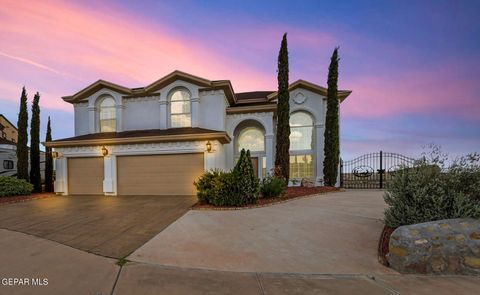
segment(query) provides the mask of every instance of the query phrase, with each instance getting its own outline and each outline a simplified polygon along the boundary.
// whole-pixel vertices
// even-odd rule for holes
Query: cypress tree
[[[28,125],[27,97],[27,93],[25,87],[23,87],[20,102],[20,107],[17,124],[18,132],[17,147],[16,151],[17,159],[17,179],[23,179],[28,181],[29,177],[28,172],[28,148],[27,144],[28,140],[28,135],[27,131]]]
[[[40,108],[39,106],[40,94],[37,92],[34,97],[32,105],[32,114],[30,130],[30,182],[34,187],[33,192],[42,192],[41,185],[40,162],[40,151],[39,147],[40,141]]]
[[[54,191],[53,184],[53,165],[52,150],[51,146],[46,148],[45,163],[45,191],[48,192],[52,192]],[[46,135],[45,142],[48,142],[52,141],[50,116],[49,118],[48,116],[47,130]]]
[[[289,152],[290,142],[289,138],[290,134],[289,117],[290,117],[289,98],[289,72],[288,57],[287,38],[287,34],[284,33],[278,57],[278,68],[277,72],[278,88],[277,118],[276,139],[275,173],[277,177],[284,179],[288,181],[289,177]]]
[[[339,60],[338,55],[338,47],[334,49],[331,59],[328,76],[327,107],[325,127],[324,138],[324,160],[323,164],[324,182],[328,186],[335,186],[337,181],[339,162],[340,151],[339,142],[339,115],[338,82],[338,64]]]

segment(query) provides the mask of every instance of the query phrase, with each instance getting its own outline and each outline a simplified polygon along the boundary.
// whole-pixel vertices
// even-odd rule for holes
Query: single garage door
[[[70,195],[103,195],[103,182],[104,176],[103,157],[89,157],[87,158],[68,158],[68,189]]]
[[[119,195],[195,195],[196,191],[193,183],[204,172],[204,157],[202,152],[197,154],[150,155],[144,156],[122,156],[117,157],[117,187]]]

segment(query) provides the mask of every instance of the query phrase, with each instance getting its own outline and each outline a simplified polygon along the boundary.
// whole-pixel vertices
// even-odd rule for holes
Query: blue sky
[[[291,81],[301,78],[322,85],[326,84],[329,59],[334,46],[340,46],[340,88],[353,90],[353,94],[342,104],[342,156],[346,159],[368,152],[383,150],[402,153],[413,156],[420,154],[423,145],[433,142],[442,145],[446,151],[456,154],[478,151],[480,144],[480,100],[477,94],[480,90],[480,23],[476,14],[480,11],[480,1],[114,1],[25,1],[21,2],[6,0],[0,9],[0,64],[3,70],[0,76],[0,109],[12,122],[16,122],[21,86],[26,85],[32,99],[35,91],[42,93],[42,128],[46,126],[46,115],[52,116],[54,139],[73,135],[73,108],[61,100],[61,96],[73,94],[97,79],[105,79],[131,87],[143,86],[176,69],[211,79],[230,79],[236,91],[272,90],[276,88],[276,59],[282,34],[288,31]]]

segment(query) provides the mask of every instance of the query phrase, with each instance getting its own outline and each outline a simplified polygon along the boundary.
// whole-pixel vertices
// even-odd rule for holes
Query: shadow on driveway
[[[194,196],[117,196],[113,197],[99,196],[71,196],[65,197],[58,196],[50,198],[0,206],[0,228],[22,232],[58,242],[72,247],[104,256],[116,258],[124,257],[134,251],[188,211],[195,202]]]

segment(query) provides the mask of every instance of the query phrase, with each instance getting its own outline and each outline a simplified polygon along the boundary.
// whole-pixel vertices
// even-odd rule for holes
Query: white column
[[[55,159],[55,164],[56,178],[54,182],[54,189],[55,193],[62,195],[66,195],[68,194],[68,190],[67,183],[68,185],[67,164],[67,158],[63,157],[58,157],[60,158]]]
[[[116,165],[116,156],[114,155],[108,155],[104,157],[104,171],[103,190],[106,196],[107,195],[116,195],[117,193],[116,185],[117,175],[116,170],[117,172]]]
[[[160,129],[167,129],[168,127],[167,121],[168,119],[168,113],[167,109],[168,105],[167,99],[165,95],[161,95],[160,98],[159,102],[160,104],[160,115],[159,113],[160,119]]]
[[[269,173],[273,171],[274,165],[273,154],[274,156],[273,147],[273,134],[265,134],[266,152],[266,169],[267,173]]]
[[[89,131],[90,134],[96,133],[96,108],[93,106],[89,106],[88,109],[88,117],[89,117],[88,121]]]
[[[192,127],[199,127],[200,123],[199,113],[199,106],[200,100],[197,96],[197,98],[192,98],[191,101],[191,120]]]
[[[324,150],[324,125],[322,124],[316,124],[315,127],[316,149],[316,178],[315,185],[319,186],[323,185],[323,172]]]

